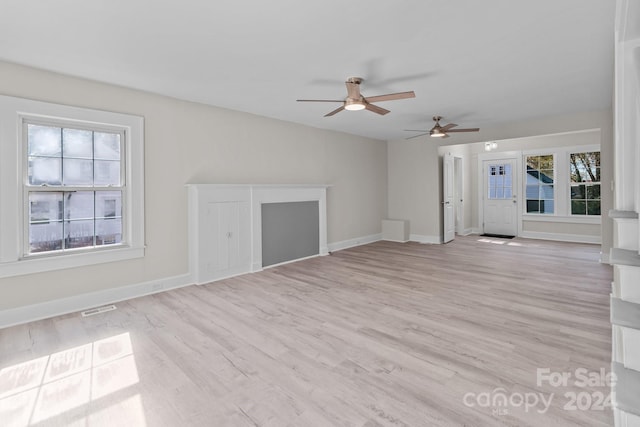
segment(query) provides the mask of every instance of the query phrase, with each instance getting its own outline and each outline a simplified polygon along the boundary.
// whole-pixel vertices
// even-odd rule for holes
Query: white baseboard
[[[463,229],[461,233],[455,232],[459,235],[466,236],[473,234],[477,234],[478,233],[474,233],[474,229],[470,228],[465,228],[467,229]]]
[[[534,239],[560,241],[580,243],[601,244],[601,236],[593,236],[573,234],[567,234],[551,233],[543,232],[523,231],[519,237]]]
[[[100,306],[164,291],[194,284],[191,274],[182,275],[159,279],[141,283],[98,291],[31,305],[0,311],[0,329],[7,327],[80,311]]]
[[[441,244],[442,240],[441,236],[431,236],[414,234],[410,234],[410,241],[426,244]]]
[[[328,248],[329,252],[333,252],[349,248],[379,241],[382,239],[382,235],[380,232],[379,234],[375,234],[342,241],[328,244]]]
[[[479,235],[483,234],[483,230],[480,228],[471,228],[471,233],[469,234]]]

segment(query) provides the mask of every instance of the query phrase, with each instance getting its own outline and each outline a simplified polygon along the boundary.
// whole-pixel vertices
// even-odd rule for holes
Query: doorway
[[[517,183],[516,162],[516,158],[507,158],[503,159],[499,159],[483,160],[483,233],[488,234],[510,236],[516,236],[518,229],[517,217],[518,209],[518,201],[516,193],[518,187]]]

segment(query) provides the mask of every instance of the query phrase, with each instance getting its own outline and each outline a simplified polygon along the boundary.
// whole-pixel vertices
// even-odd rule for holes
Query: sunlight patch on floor
[[[483,239],[478,239],[478,241],[484,243],[499,244],[501,245],[506,243],[506,241],[504,240],[497,240],[485,238],[481,238]]]
[[[72,410],[79,410],[86,405],[138,383],[139,379],[129,333],[124,333],[18,364],[0,370],[0,416],[3,426],[29,426],[62,415]],[[126,420],[135,419],[137,425],[146,425],[140,396],[136,395],[118,402],[118,418]],[[84,417],[92,419],[101,412],[109,411],[109,407],[92,415],[88,408],[84,411]],[[123,414],[122,409],[133,412]]]

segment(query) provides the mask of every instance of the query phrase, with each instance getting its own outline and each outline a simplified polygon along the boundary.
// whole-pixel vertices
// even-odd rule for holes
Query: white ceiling
[[[611,106],[613,79],[613,41],[615,2],[608,0],[348,0],[301,1],[297,0],[186,0],[179,2],[151,0],[2,0],[0,19],[0,59],[100,81],[313,126],[381,139],[394,139],[410,136],[402,129],[428,129],[432,126],[431,116],[438,114],[464,127],[491,126],[552,115],[605,109]],[[392,112],[382,117],[368,111],[342,112],[332,117],[322,117],[340,104],[294,102],[299,98],[341,99],[347,95],[343,82],[350,76],[363,76],[362,93],[366,96],[414,90],[417,98],[379,103]]]

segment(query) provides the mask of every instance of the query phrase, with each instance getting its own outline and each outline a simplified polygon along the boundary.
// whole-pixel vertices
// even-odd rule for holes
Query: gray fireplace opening
[[[263,203],[261,212],[262,224],[262,266],[264,267],[311,256],[319,254],[319,201],[304,201],[301,202]]]

